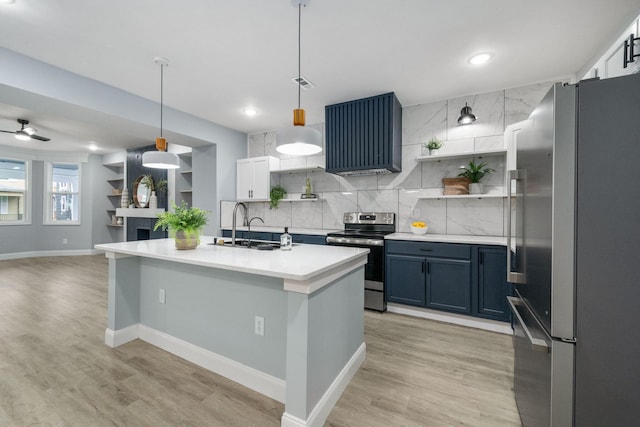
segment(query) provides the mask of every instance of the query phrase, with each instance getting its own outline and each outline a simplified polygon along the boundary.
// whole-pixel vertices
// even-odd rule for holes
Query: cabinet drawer
[[[417,242],[388,240],[385,242],[387,252],[399,254],[429,257],[441,257],[463,259],[471,259],[471,246],[464,244],[437,243],[433,242]]]

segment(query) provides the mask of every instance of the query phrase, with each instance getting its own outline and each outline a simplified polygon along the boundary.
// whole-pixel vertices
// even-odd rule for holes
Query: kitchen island
[[[281,426],[321,426],[345,388],[364,360],[366,351],[363,331],[364,269],[369,249],[307,245],[295,245],[292,251],[265,251],[205,244],[213,240],[209,236],[194,250],[180,251],[175,249],[173,238],[96,245],[96,249],[105,251],[109,260],[108,315],[105,343],[113,348],[138,338],[215,372],[285,404]]]

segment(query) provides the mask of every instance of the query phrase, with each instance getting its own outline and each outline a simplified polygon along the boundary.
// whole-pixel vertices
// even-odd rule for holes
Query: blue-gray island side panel
[[[283,291],[283,279],[145,258],[140,258],[140,323],[147,326],[221,355],[281,379],[285,380],[287,311],[287,292]],[[265,318],[265,335],[261,336],[254,334],[255,315]],[[159,303],[159,291],[162,287],[165,291],[166,304]]]
[[[363,329],[364,325],[364,266],[348,273],[328,286],[310,295],[289,292],[288,314],[289,318],[288,330],[286,412],[304,420],[308,417],[333,382],[364,341]]]

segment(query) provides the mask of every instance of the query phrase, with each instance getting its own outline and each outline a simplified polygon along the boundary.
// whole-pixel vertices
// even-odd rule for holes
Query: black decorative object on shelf
[[[634,34],[632,32],[629,39],[624,41],[624,51],[623,68],[627,68],[627,65],[634,62],[634,58],[640,57],[640,53],[634,53],[635,48],[634,47],[636,41],[640,41],[640,38],[634,38]]]

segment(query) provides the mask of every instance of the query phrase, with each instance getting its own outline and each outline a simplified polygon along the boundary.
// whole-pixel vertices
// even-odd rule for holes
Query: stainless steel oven
[[[395,213],[358,212],[349,212],[344,214],[344,231],[327,234],[327,245],[368,248],[370,251],[365,269],[365,295],[364,308],[382,312],[386,310],[386,302],[384,296],[384,253],[385,235],[395,232]]]

